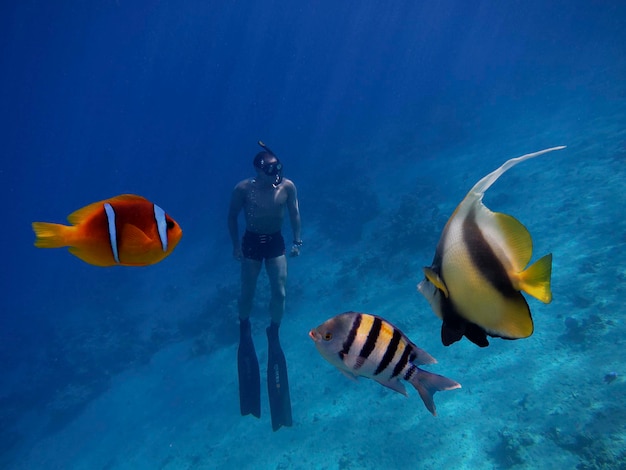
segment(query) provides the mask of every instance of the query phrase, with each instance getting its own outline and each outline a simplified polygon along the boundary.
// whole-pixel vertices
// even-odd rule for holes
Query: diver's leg
[[[285,287],[287,276],[287,260],[285,254],[275,258],[267,259],[265,263],[270,285],[271,293],[269,309],[272,322],[279,326],[281,323],[285,308],[286,289]]]
[[[240,338],[238,350],[238,368],[240,407],[241,415],[251,414],[260,418],[261,407],[260,402],[260,375],[258,361],[251,334],[251,327],[249,318],[252,307],[256,284],[262,262],[244,258],[242,262],[241,281],[241,295],[239,301]]]
[[[254,296],[258,277],[261,269],[261,261],[247,258],[243,258],[241,262],[241,288],[239,302],[238,301],[239,317],[241,321],[249,318],[252,309]]]

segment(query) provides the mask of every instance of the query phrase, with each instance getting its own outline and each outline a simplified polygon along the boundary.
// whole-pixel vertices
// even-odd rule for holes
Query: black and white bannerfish
[[[426,407],[435,416],[436,412],[433,396],[435,392],[461,388],[460,384],[448,378],[428,372],[416,366],[437,363],[434,358],[411,342],[399,329],[380,317],[369,314],[354,312],[346,312],[333,317],[308,333],[323,357],[350,378],[355,379],[359,376],[370,378],[389,388],[406,396],[407,392],[400,379],[410,382],[418,392]]]
[[[527,229],[512,216],[491,211],[482,202],[485,191],[506,171],[521,162],[565,147],[559,146],[511,159],[476,183],[456,209],[446,224],[437,246],[432,265],[424,268],[425,279],[419,283],[418,289],[428,300],[435,314],[443,321],[441,332],[442,343],[447,346],[458,341],[464,336],[480,347],[489,346],[487,336],[514,339],[530,337],[534,328],[529,306],[520,290],[545,303],[551,302],[552,296],[550,287],[552,254],[546,255],[527,268],[532,256],[532,239]]]

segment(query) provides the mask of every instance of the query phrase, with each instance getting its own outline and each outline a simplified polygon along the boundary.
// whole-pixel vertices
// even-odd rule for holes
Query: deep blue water
[[[556,461],[565,468],[626,468],[624,334],[626,121],[626,6],[623,2],[539,1],[257,2],[40,2],[25,0],[0,5],[0,91],[4,267],[0,321],[0,466],[6,468],[427,468],[544,468]],[[432,257],[442,226],[473,183],[509,158],[558,144],[569,149],[519,165],[488,193],[487,206],[519,217],[533,235],[536,257],[552,251],[554,302],[546,307],[531,299],[536,331],[531,338],[513,342],[495,340],[483,351],[466,342],[445,348],[439,342],[440,323],[414,288]],[[238,265],[232,260],[225,215],[234,183],[253,174],[251,162],[261,138],[283,159],[286,175],[298,184],[305,244],[301,258],[289,262],[289,291],[281,338],[290,364],[295,427],[272,434],[265,397],[262,420],[238,416],[236,368]],[[437,394],[440,416],[432,420],[413,392],[407,400],[367,380],[352,384],[318,356],[305,333],[338,312],[355,309],[385,316],[440,360],[435,370],[463,382],[463,390]],[[126,192],[141,194],[166,209],[183,227],[184,237],[171,256],[146,268],[96,268],[61,250],[36,250],[31,221],[63,222],[68,214],[86,204]],[[261,280],[253,324],[263,367],[266,294]],[[611,384],[602,380],[610,371],[618,374]]]

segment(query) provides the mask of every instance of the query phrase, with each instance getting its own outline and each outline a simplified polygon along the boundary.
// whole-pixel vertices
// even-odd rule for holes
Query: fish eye
[[[175,223],[171,220],[168,220],[167,223],[167,229],[170,230],[174,228],[175,227]]]
[[[332,338],[332,333],[330,332],[326,332],[323,337],[324,340],[327,341],[331,340]]]

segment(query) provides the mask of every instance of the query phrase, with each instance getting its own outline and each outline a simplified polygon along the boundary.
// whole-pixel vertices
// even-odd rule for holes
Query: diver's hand
[[[290,251],[290,256],[292,257],[296,257],[300,255],[300,253],[301,245],[293,244]]]

